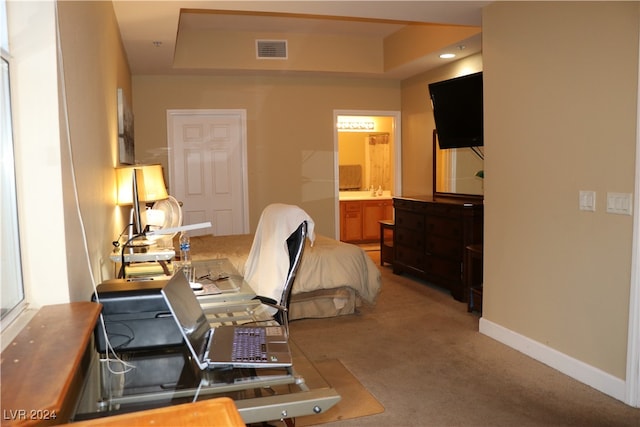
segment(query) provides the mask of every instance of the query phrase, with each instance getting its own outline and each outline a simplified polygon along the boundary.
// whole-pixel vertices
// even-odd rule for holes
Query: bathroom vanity
[[[389,191],[384,191],[379,197],[378,195],[372,196],[370,191],[340,191],[340,240],[352,243],[361,243],[378,242],[380,237],[380,220],[388,220],[393,218],[393,201]]]

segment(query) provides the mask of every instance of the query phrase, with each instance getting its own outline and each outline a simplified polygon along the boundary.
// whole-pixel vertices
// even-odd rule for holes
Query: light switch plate
[[[632,193],[619,193],[607,192],[607,205],[606,209],[607,213],[621,214],[626,215],[632,215]]]
[[[595,191],[579,191],[579,209],[582,211],[588,211],[595,212],[595,205],[596,195]]]

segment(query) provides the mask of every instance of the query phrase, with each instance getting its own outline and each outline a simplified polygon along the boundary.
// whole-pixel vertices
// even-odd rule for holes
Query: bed
[[[354,313],[361,304],[374,304],[381,287],[381,275],[379,269],[367,254],[358,246],[342,242],[318,234],[312,247],[307,241],[300,266],[292,290],[289,319],[316,318],[332,317]],[[194,260],[228,258],[237,270],[242,273],[253,242],[253,234],[217,236],[209,235],[191,237],[191,252]]]

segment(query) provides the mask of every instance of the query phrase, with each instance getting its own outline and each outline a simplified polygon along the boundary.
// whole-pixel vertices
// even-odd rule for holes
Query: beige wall
[[[117,88],[121,86],[130,97],[131,91],[130,75],[111,2],[74,2],[58,2],[60,30],[63,58],[66,102],[61,101],[68,109],[69,134],[73,159],[71,166],[65,131],[64,112],[61,116],[62,137],[60,145],[63,167],[63,182],[65,206],[65,232],[70,301],[88,300],[92,294],[91,277],[98,283],[105,279],[113,277],[114,269],[109,257],[112,244],[123,227],[120,209],[115,207],[115,177],[114,168],[117,164]],[[89,257],[87,263],[71,172],[74,172]],[[91,265],[92,275],[87,268]],[[58,249],[54,243],[53,251]]]
[[[633,193],[637,119],[639,2],[586,2],[564,3],[538,2],[496,2],[485,8],[483,15],[485,122],[485,246],[484,319],[586,363],[618,378],[625,379],[632,243],[632,216],[605,213],[606,192]],[[578,208],[579,190],[596,191],[596,212],[581,212]]]
[[[382,40],[370,37],[356,37],[350,36],[286,33],[264,33],[204,30],[181,30],[178,35],[174,64],[176,68],[195,69],[208,69],[212,68],[236,70],[282,70],[283,61],[276,59],[257,59],[255,52],[255,40],[287,40],[288,58],[285,63],[288,70],[304,71],[380,73],[383,69]]]
[[[415,24],[406,26],[400,30],[390,35],[384,39],[384,54],[385,70],[390,70],[408,63],[418,60],[424,56],[456,44],[463,40],[481,33],[481,27],[470,26],[446,25],[427,25]]]
[[[402,81],[402,172],[403,196],[431,195],[433,190],[433,181],[432,170],[433,154],[432,133],[435,126],[432,109],[429,98],[428,84],[476,72],[482,71],[482,55],[478,54],[448,64],[438,68]]]
[[[136,157],[138,161],[162,163],[168,176],[166,113],[167,109],[245,109],[247,114],[248,187],[251,231],[255,230],[262,209],[270,203],[279,202],[299,205],[315,219],[317,232],[331,237],[335,235],[336,180],[334,162],[337,156],[334,150],[333,110],[400,110],[400,91],[398,83],[375,79],[319,78],[296,76],[279,77],[213,76],[133,76],[133,104],[135,123]]]

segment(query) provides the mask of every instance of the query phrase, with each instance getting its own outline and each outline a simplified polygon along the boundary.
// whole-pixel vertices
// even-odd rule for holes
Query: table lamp
[[[117,167],[116,170],[117,194],[117,204],[121,206],[132,205],[129,226],[129,240],[134,239],[138,235],[142,235],[143,231],[143,227],[141,213],[141,203],[144,204],[169,198],[166,188],[163,176],[162,166],[158,164],[151,165],[137,165]]]

